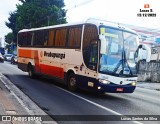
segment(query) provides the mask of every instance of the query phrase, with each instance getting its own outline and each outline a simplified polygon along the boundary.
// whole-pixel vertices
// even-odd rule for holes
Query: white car
[[[13,54],[5,54],[4,57],[5,61],[11,61],[12,55]]]

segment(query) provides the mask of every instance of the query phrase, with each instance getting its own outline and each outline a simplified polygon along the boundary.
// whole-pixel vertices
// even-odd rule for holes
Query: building
[[[142,44],[146,44],[150,46],[151,47],[160,46],[160,29],[153,29],[142,27],[134,26],[132,25],[122,24],[134,30],[138,33],[140,42]]]

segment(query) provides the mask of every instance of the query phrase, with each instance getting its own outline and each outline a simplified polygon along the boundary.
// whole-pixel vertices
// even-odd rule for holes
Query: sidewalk
[[[137,87],[145,88],[148,89],[160,91],[160,83],[148,82],[137,82]]]
[[[41,109],[27,96],[21,91],[12,83],[3,75],[0,72],[0,124],[58,124],[54,121]],[[44,120],[45,117],[45,119],[47,118],[49,120]],[[51,120],[53,121],[50,121]]]

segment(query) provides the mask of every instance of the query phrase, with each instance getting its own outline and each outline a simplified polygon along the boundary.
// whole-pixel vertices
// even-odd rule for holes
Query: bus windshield
[[[100,56],[100,62],[99,69],[100,73],[107,74],[123,76],[135,76],[137,72],[136,69],[136,64],[134,56],[135,53],[138,45],[137,39],[137,35],[123,30],[101,26],[100,29],[100,35],[104,37],[103,40],[101,38]]]

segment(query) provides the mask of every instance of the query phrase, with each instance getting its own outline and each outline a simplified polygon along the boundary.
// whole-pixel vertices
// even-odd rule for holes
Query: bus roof
[[[118,23],[108,21],[102,20],[91,18],[87,19],[89,20],[83,22],[77,23],[70,23],[57,25],[42,27],[38,28],[26,29],[20,30],[19,33],[24,32],[36,31],[41,30],[50,29],[63,27],[72,26],[86,24],[93,24],[97,26],[104,25],[109,27],[118,28],[129,31],[130,32],[132,32],[136,34],[136,32],[135,31],[123,26]]]

